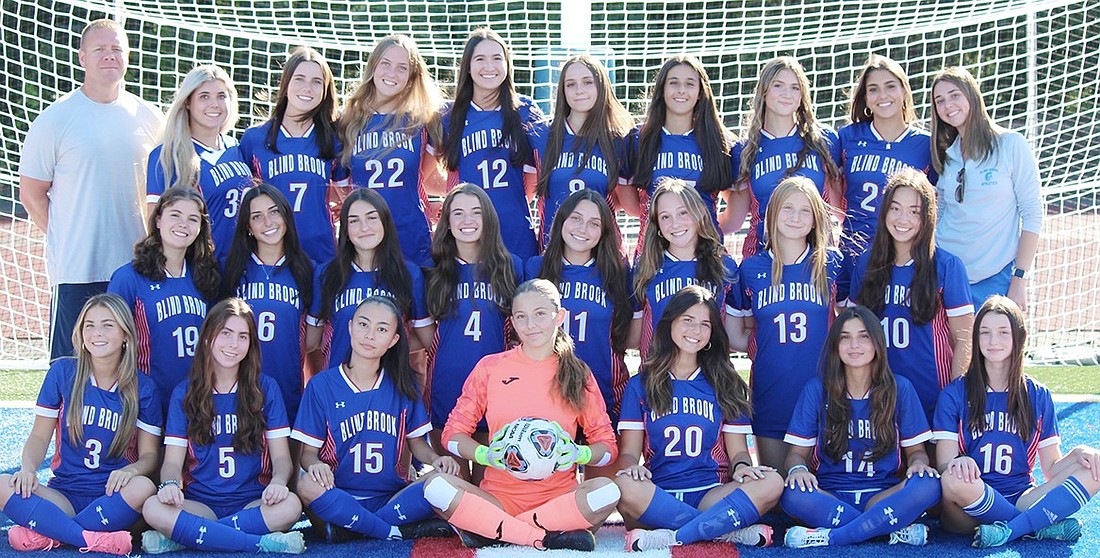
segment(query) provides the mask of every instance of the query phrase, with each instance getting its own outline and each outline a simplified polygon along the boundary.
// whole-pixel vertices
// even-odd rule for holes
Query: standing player
[[[629,274],[621,252],[621,244],[612,215],[602,194],[595,190],[586,188],[570,194],[561,205],[549,230],[550,240],[543,255],[534,257],[526,262],[526,277],[546,279],[558,286],[566,313],[564,328],[574,341],[576,353],[592,370],[613,426],[618,424],[619,406],[629,373],[624,360],[625,351],[630,344],[633,311],[630,297]]]
[[[877,216],[889,176],[903,169],[912,168],[926,174],[931,173],[930,182],[936,182],[936,176],[931,167],[930,134],[916,125],[915,103],[906,73],[896,61],[879,55],[871,55],[860,74],[852,94],[849,111],[850,123],[838,131],[845,185],[844,202],[846,210],[840,247],[847,257],[855,257],[870,248],[876,231]]]
[[[633,126],[633,119],[614,94],[606,68],[596,58],[583,54],[569,58],[563,63],[557,88],[554,117],[547,133],[532,138],[539,168],[537,188],[541,247],[546,248],[551,236],[550,226],[559,208],[569,195],[581,189],[591,189],[601,194],[610,206],[623,205],[630,214],[638,214],[636,192],[629,188],[617,189],[626,165],[626,138]]]
[[[427,190],[442,190],[437,158],[428,154],[429,134],[437,144],[442,96],[413,40],[405,35],[391,35],[382,39],[370,54],[361,82],[348,100],[339,121],[343,149],[340,155],[340,163],[350,169],[352,186],[377,190],[391,209],[405,258],[420,266],[431,265],[431,245]]]
[[[70,340],[77,315],[88,297],[105,291],[110,274],[129,259],[133,245],[144,236],[141,175],[148,155],[161,133],[164,118],[159,109],[123,89],[129,54],[128,38],[121,24],[105,18],[90,22],[82,32],[77,56],[85,77],[82,84],[41,112],[28,129],[19,159],[19,198],[36,227],[46,235],[46,263],[51,288],[50,327],[50,360],[74,355]]]
[[[746,436],[751,433],[748,388],[730,363],[728,339],[720,325],[722,318],[711,292],[699,286],[687,286],[672,297],[660,319],[651,349],[641,372],[630,380],[623,402],[623,417],[620,423],[620,468],[615,481],[623,494],[618,507],[628,524],[645,526],[656,530],[634,529],[627,532],[627,551],[641,551],[716,539],[762,546],[771,545],[772,529],[766,525],[754,525],[762,513],[775,506],[783,489],[783,479],[770,467],[753,467]],[[640,463],[645,449],[646,465]]]
[[[420,462],[431,465],[438,473],[457,474],[459,465],[452,457],[437,455],[428,444],[426,435],[432,428],[420,396],[416,373],[409,365],[409,349],[400,309],[386,296],[370,296],[357,305],[347,327],[352,342],[350,355],[336,366],[315,376],[308,385],[292,437],[303,444],[302,459],[303,473],[298,484],[299,493],[311,510],[325,522],[330,539],[338,538],[343,530],[382,540],[429,536],[433,511],[424,498],[424,482],[437,473],[431,473],[410,485],[405,451],[410,451]]]
[[[965,375],[944,388],[938,403],[934,423],[938,465],[942,473],[943,505],[941,520],[945,529],[958,533],[974,533],[974,547],[998,547],[1023,537],[1074,542],[1081,536],[1081,522],[1071,516],[1100,491],[1100,451],[1081,445],[1062,457],[1056,415],[1050,391],[1022,372],[1026,337],[1023,312],[1009,297],[991,296],[980,308],[974,321],[973,344],[978,350]],[[1032,475],[1037,456],[1046,482],[1038,485]]]
[[[47,372],[38,396],[34,424],[23,450],[20,469],[12,474],[0,475],[0,499],[5,514],[16,523],[7,534],[13,550],[49,550],[66,543],[86,551],[126,555],[132,550],[128,529],[139,517],[139,508],[156,489],[146,476],[155,472],[162,421],[161,409],[153,382],[137,369],[135,324],[125,303],[114,294],[99,294],[89,299],[79,314],[71,342],[80,350],[72,357],[55,361]],[[56,451],[50,463],[54,474],[47,487],[38,484],[36,471],[42,464],[52,437]]]
[[[486,191],[500,219],[501,234],[508,249],[523,261],[539,253],[528,198],[535,193],[536,172],[531,136],[545,133],[544,116],[532,99],[518,94],[514,85],[511,53],[503,39],[489,28],[479,28],[472,32],[466,42],[459,65],[454,102],[446,109],[443,118],[443,141],[434,151],[438,153],[449,171],[448,188],[464,183],[477,184]]]
[[[1036,159],[1025,138],[1020,134],[997,126],[988,115],[977,81],[963,68],[949,68],[940,72],[933,81],[932,162],[940,177],[936,184],[940,208],[937,236],[941,246],[955,254],[964,262],[970,280],[973,303],[979,306],[991,294],[1005,294],[1026,311],[1026,288],[1038,244],[1044,211]]]
[[[312,262],[300,244],[294,214],[289,203],[279,190],[269,184],[260,184],[247,191],[242,199],[242,208],[226,263],[222,294],[226,297],[235,296],[247,302],[256,317],[263,374],[276,382],[289,420],[294,421],[303,389],[302,356],[303,319],[315,295]]]
[[[347,185],[346,170],[336,165],[340,144],[336,130],[337,93],[332,72],[325,58],[311,47],[296,47],[289,55],[284,65],[275,99],[275,106],[268,121],[245,131],[240,140],[241,156],[258,180],[275,186],[293,206],[294,219],[303,248],[313,262],[322,264],[334,256],[334,234],[328,200],[331,187]]]
[[[635,133],[631,183],[641,192],[642,212],[640,237],[646,237],[647,210],[658,186],[666,178],[678,178],[697,190],[705,205],[706,213],[719,231],[716,206],[719,192],[728,191],[733,183],[730,155],[734,138],[721,122],[708,76],[700,61],[693,56],[679,55],[667,60],[656,75],[645,120]],[[640,244],[637,253],[645,248]]]
[[[464,183],[452,189],[444,201],[442,213],[433,236],[433,258],[436,266],[428,271],[426,295],[429,313],[439,326],[434,341],[428,352],[428,370],[425,394],[433,426],[441,430],[460,395],[463,384],[479,360],[484,356],[505,350],[508,306],[523,271],[523,263],[505,248],[496,211],[487,193],[475,184]],[[433,433],[433,447],[442,447],[438,435]],[[475,436],[488,438],[481,426]]]
[[[714,227],[702,199],[696,190],[680,179],[667,179],[658,186],[651,200],[642,252],[635,266],[633,280],[633,296],[641,307],[641,312],[635,312],[636,327],[640,334],[639,346],[642,358],[646,359],[658,321],[671,297],[684,287],[690,285],[701,285],[712,293],[728,328],[736,310],[741,306],[737,285],[737,265],[725,252],[719,233]],[[736,328],[741,328],[739,319]]]
[[[743,225],[745,211],[750,212],[750,227],[743,245],[745,259],[765,249],[767,241],[763,222],[774,191],[783,180],[795,176],[808,178],[827,203],[840,204],[841,175],[839,169],[841,158],[840,146],[835,132],[817,122],[810,92],[810,84],[802,65],[792,57],[779,57],[768,62],[760,72],[750,110],[744,117],[742,140],[733,148],[733,163],[737,173],[736,182],[739,188],[731,202],[732,211],[725,214],[728,218],[723,220],[723,228],[735,233]]]
[[[370,296],[386,296],[394,299],[401,311],[402,317],[410,326],[422,347],[429,347],[434,339],[435,327],[427,309],[424,296],[424,280],[420,267],[404,259],[392,213],[380,194],[371,189],[356,189],[345,200],[340,213],[340,234],[336,258],[317,268],[313,282],[314,297],[307,318],[307,347],[310,352],[322,345],[323,324],[332,323],[332,334],[327,347],[328,367],[335,367],[348,357],[351,343],[348,333],[348,326],[359,303]]]
[[[842,255],[830,247],[828,239],[829,217],[817,187],[806,177],[794,177],[785,180],[774,190],[764,223],[768,242],[767,249],[744,261],[740,270],[740,283],[744,293],[740,315],[745,322],[731,327],[730,335],[735,350],[747,349],[752,360],[753,427],[761,464],[779,469],[783,464],[787,449],[782,439],[788,427],[795,401],[791,396],[792,390],[800,390],[815,374],[828,327],[834,317],[835,283],[842,264]]]
[[[210,210],[210,226],[217,262],[225,262],[244,190],[252,185],[252,171],[242,156],[235,139],[226,133],[236,124],[238,117],[237,91],[229,75],[218,66],[204,65],[193,69],[183,78],[167,116],[167,123],[160,143],[149,155],[146,199],[150,209],[170,187],[181,185],[194,188],[201,192]]]
[[[791,447],[786,459],[787,483],[781,502],[784,511],[813,528],[795,526],[788,529],[784,541],[787,547],[835,546],[852,544],[889,534],[891,544],[924,545],[927,540],[927,527],[913,521],[940,500],[938,473],[930,464],[923,443],[932,437],[914,388],[905,378],[894,376],[887,361],[885,337],[875,315],[865,308],[857,306],[844,310],[829,329],[821,367],[822,377],[811,379],[801,392],[785,438]],[[903,480],[897,481],[903,462],[906,467]]]
[[[941,389],[965,371],[970,359],[970,332],[973,322],[973,311],[966,274],[961,261],[951,253],[936,247],[935,236],[937,205],[934,189],[922,172],[912,169],[902,169],[890,177],[877,221],[881,234],[876,236],[869,250],[860,256],[853,266],[851,299],[879,315],[886,338],[888,360],[894,373],[909,380],[916,389],[927,418],[931,419]]]
[[[142,510],[146,521],[156,530],[143,533],[143,550],[152,554],[187,548],[203,551],[272,552],[300,554],[305,550],[301,532],[282,533],[298,521],[302,505],[286,484],[294,470],[287,439],[291,431],[276,382],[260,372],[261,357],[255,317],[245,300],[231,297],[212,307],[202,327],[190,376],[173,390],[165,431],[165,453],[157,494],[146,501]]]
[[[546,549],[594,550],[595,538],[592,531],[603,523],[619,501],[619,490],[610,479],[597,478],[578,483],[575,465],[593,464],[602,467],[614,462],[617,451],[615,439],[595,381],[588,367],[574,354],[569,336],[561,327],[566,314],[555,286],[549,281],[537,279],[520,284],[511,303],[511,317],[521,344],[516,348],[482,358],[467,379],[442,436],[450,452],[489,467],[479,487],[447,474],[430,479],[423,490],[426,500],[458,530],[465,546],[476,547],[504,542]],[[556,472],[537,482],[520,481],[504,470],[503,448],[495,443],[487,446],[472,437],[479,422],[485,420],[492,431],[500,433],[513,421],[531,415],[559,424]],[[572,441],[582,427],[590,445],[578,445]]]
[[[159,199],[149,217],[149,234],[134,247],[134,258],[131,262],[119,268],[112,276],[108,291],[119,295],[132,310],[137,328],[137,366],[152,377],[165,412],[173,389],[186,378],[199,336],[199,329],[205,317],[208,302],[216,299],[220,289],[221,276],[214,257],[205,202],[198,192],[186,185],[169,188]]]

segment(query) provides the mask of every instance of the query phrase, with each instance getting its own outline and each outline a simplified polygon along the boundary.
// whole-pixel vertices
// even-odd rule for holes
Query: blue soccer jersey
[[[910,306],[910,290],[914,274],[913,261],[903,266],[893,266],[890,282],[885,291],[885,306],[879,314],[887,342],[888,361],[893,372],[910,380],[916,390],[927,418],[931,420],[940,391],[950,381],[953,348],[948,318],[974,314],[965,267],[957,257],[942,249],[936,249],[935,256],[939,309],[931,321],[923,324],[913,323]],[[851,301],[858,300],[871,254],[865,251],[856,261],[853,269]]]
[[[461,138],[460,159],[456,170],[449,172],[448,189],[464,182],[475,184],[483,188],[490,198],[499,217],[502,237],[506,247],[523,261],[537,254],[536,232],[524,185],[524,173],[536,173],[534,152],[530,151],[523,154],[525,162],[522,167],[513,166],[509,148],[502,139],[503,117],[501,109],[483,110],[471,102]],[[526,130],[529,145],[533,143],[533,137],[545,133],[544,115],[531,98],[520,95],[519,117]],[[443,119],[444,136],[451,125],[451,106],[447,107]]]
[[[563,327],[573,339],[577,356],[589,366],[597,382],[613,425],[618,420],[619,406],[629,374],[622,354],[614,353],[611,343],[612,320],[614,308],[599,270],[593,260],[583,265],[573,265],[563,261],[560,281],[557,285],[562,296],[561,303],[567,314]],[[530,279],[538,278],[543,256],[537,256],[527,261],[525,278]],[[628,290],[628,285],[623,285],[621,289]]]
[[[967,402],[965,378],[956,379],[941,392],[933,421],[934,439],[956,441],[961,454],[971,456],[981,470],[981,479],[1004,496],[1014,496],[1036,484],[1032,474],[1039,448],[1060,444],[1056,415],[1050,391],[1029,376],[1026,380],[1027,403],[1031,405],[1035,424],[1024,425],[1030,435],[1025,443],[1018,433],[1018,428],[1008,410],[1008,393],[987,390],[985,400],[985,417],[986,427],[984,431],[974,431],[969,428],[970,415]]]
[[[821,194],[825,197],[826,165],[815,151],[809,151],[800,167],[792,171],[804,144],[797,127],[793,127],[787,136],[776,137],[762,130],[758,148],[748,179],[748,186],[750,193],[750,228],[746,236],[743,252],[746,258],[764,250],[765,242],[763,225],[767,207],[773,192],[782,180],[790,176],[801,176],[811,179]],[[832,129],[824,128],[822,134],[834,163],[839,167],[841,163],[841,150],[837,135]],[[744,142],[738,142],[731,151],[734,167],[739,172],[743,156]],[[825,199],[836,206],[840,201]]]
[[[755,318],[755,331],[749,342],[749,354],[753,361],[751,378],[753,407],[753,430],[758,435],[780,439],[785,434],[795,403],[791,390],[800,390],[809,380],[817,375],[819,358],[833,317],[836,278],[843,263],[841,254],[835,250],[828,251],[826,265],[829,292],[820,293],[813,283],[809,249],[793,264],[783,266],[781,280],[777,286],[772,284],[772,252],[761,252],[743,262],[740,273],[743,295],[740,315]]]
[[[346,170],[338,166],[335,159],[322,159],[315,135],[315,128],[311,126],[302,137],[293,137],[282,127],[276,137],[274,152],[267,146],[267,137],[273,124],[269,121],[245,130],[240,141],[240,149],[243,160],[249,165],[255,177],[276,187],[287,199],[294,213],[295,226],[303,249],[316,264],[328,261],[335,256],[334,230],[328,204],[330,185],[342,186],[347,184]],[[334,148],[334,153],[339,153],[341,144],[337,141]]]
[[[133,311],[138,342],[137,353],[138,368],[148,372],[155,382],[160,403],[167,407],[173,388],[187,377],[198,340],[200,328],[207,312],[207,302],[195,286],[185,262],[181,277],[168,277],[162,281],[153,281],[136,272],[130,262],[115,270],[106,291],[119,295]]]
[[[374,113],[357,136],[350,164],[352,186],[373,189],[384,198],[393,216],[403,253],[407,259],[421,266],[431,266],[431,249],[430,226],[427,211],[428,200],[421,174],[421,162],[426,155],[427,135],[423,128],[407,132],[398,131],[387,125],[390,115]]]
[[[550,229],[558,209],[568,196],[581,189],[589,189],[598,192],[607,200],[609,193],[608,188],[610,175],[616,177],[620,185],[625,184],[624,176],[630,173],[624,167],[626,160],[626,139],[621,139],[615,142],[619,164],[619,168],[609,168],[608,163],[598,144],[593,140],[589,157],[585,160],[586,147],[574,134],[567,122],[564,127],[561,152],[556,161],[546,161],[546,156],[549,132],[544,133],[531,137],[540,175],[544,166],[551,165],[552,170],[548,180],[548,192],[546,197],[538,200],[541,246],[545,247],[550,240]]]
[[[165,445],[187,448],[182,477],[185,497],[215,507],[243,507],[259,498],[271,478],[272,468],[266,440],[289,437],[290,426],[277,385],[273,379],[261,374],[259,384],[263,397],[263,410],[266,427],[262,447],[249,455],[235,450],[233,440],[238,426],[237,405],[237,384],[227,393],[213,392],[214,416],[212,427],[213,441],[201,446],[188,438],[189,418],[182,407],[189,382],[183,382],[173,391],[165,428]]]
[[[386,285],[381,285],[378,270],[364,271],[352,262],[352,272],[344,288],[331,303],[329,310],[329,319],[333,331],[328,353],[327,363],[329,367],[334,367],[346,361],[350,355],[351,345],[348,326],[354,315],[355,310],[362,301],[372,296],[384,296],[394,298],[392,291]],[[413,315],[402,316],[408,329],[430,326],[433,321],[429,315],[426,307],[423,273],[417,265],[406,261],[406,267],[411,278],[412,310]],[[312,326],[322,326],[321,309],[326,302],[321,300],[322,286],[325,270],[335,262],[330,262],[316,268],[314,276],[313,300],[305,322]]]
[[[82,427],[81,441],[75,444],[71,440],[66,418],[70,410],[69,401],[76,375],[76,358],[62,358],[52,363],[43,380],[36,403],[35,414],[44,418],[57,420],[54,443],[55,451],[50,465],[53,473],[50,486],[63,489],[65,493],[87,497],[102,496],[111,472],[126,466],[136,460],[137,456],[133,443],[138,435],[136,430],[128,450],[121,456],[112,456],[110,452],[123,412],[123,400],[117,385],[103,387],[96,385],[94,375],[90,375],[83,392]],[[138,373],[138,404],[136,428],[158,437],[162,432],[163,416],[155,385],[145,374]]]
[[[402,456],[407,447],[407,440],[424,437],[432,428],[422,401],[409,399],[400,393],[387,372],[383,370],[374,386],[356,386],[340,367],[326,370],[314,377],[307,386],[291,438],[318,449],[320,459],[332,468],[336,486],[359,499],[383,497],[387,499],[408,485],[408,466]]]
[[[823,398],[825,394],[821,380],[815,377],[806,384],[797,401],[784,441],[794,446],[815,448],[812,459],[821,488],[828,491],[837,491],[890,488],[899,482],[898,473],[908,468],[901,449],[919,445],[933,438],[916,393],[910,382],[901,376],[896,378],[896,402],[894,424],[897,441],[895,449],[874,460],[869,459],[876,443],[872,423],[870,398],[848,398],[850,409],[848,452],[839,460],[833,460],[825,451],[826,432],[824,423],[825,409]]]
[[[729,482],[728,461],[722,434],[729,433],[748,435],[752,433],[749,417],[724,417],[714,390],[700,370],[696,370],[689,378],[681,380],[673,377],[671,411],[659,417],[649,406],[646,400],[645,372],[637,374],[628,381],[622,404],[622,412],[618,428],[620,432],[631,430],[645,431],[644,456],[654,484],[664,490],[673,491],[703,488]]]
[[[292,422],[296,413],[303,389],[301,345],[303,317],[307,310],[301,301],[296,281],[284,258],[272,266],[265,265],[252,253],[234,295],[248,302],[255,316],[261,352],[262,373],[276,381],[288,416]]]
[[[657,325],[669,300],[680,290],[687,286],[701,285],[715,295],[715,299],[722,305],[719,309],[721,315],[736,315],[743,304],[738,286],[738,268],[733,259],[728,256],[723,256],[724,272],[726,282],[719,286],[707,281],[700,281],[697,277],[697,269],[696,260],[679,260],[666,251],[663,264],[645,288],[645,299],[642,303],[641,313],[642,325],[640,343],[641,359],[645,360]],[[713,327],[721,327],[720,323]]]
[[[935,174],[931,164],[930,134],[926,131],[915,127],[909,127],[893,141],[885,141],[870,121],[848,124],[838,132],[845,183],[845,195],[846,217],[844,221],[841,248],[848,255],[855,255],[869,249],[876,230],[878,209],[881,203],[887,179],[901,169],[912,168],[930,175],[930,181],[935,184]]]
[[[217,260],[224,263],[231,243],[242,198],[245,191],[253,185],[252,170],[243,158],[236,140],[228,135],[221,135],[222,149],[213,149],[192,139],[199,162],[198,184],[193,185],[201,192],[206,203]],[[149,154],[146,189],[148,203],[156,203],[172,181],[166,176],[158,161],[164,145],[159,145]]]
[[[428,352],[426,398],[433,426],[442,430],[467,378],[481,357],[505,351],[507,338],[505,328],[508,316],[502,313],[501,306],[509,302],[500,299],[493,289],[488,276],[474,276],[477,265],[459,261],[458,282],[455,289],[454,308],[448,315],[437,317],[438,327],[433,345]],[[513,255],[513,272],[518,284],[523,277],[523,264]]]

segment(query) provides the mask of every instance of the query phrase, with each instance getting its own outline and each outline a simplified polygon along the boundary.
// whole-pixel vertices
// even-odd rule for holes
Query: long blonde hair
[[[776,241],[779,224],[779,216],[783,203],[794,194],[801,193],[809,200],[814,220],[814,224],[806,239],[810,252],[808,256],[811,263],[811,280],[819,295],[826,300],[829,296],[827,262],[827,251],[830,241],[829,228],[831,224],[824,202],[814,183],[806,177],[796,176],[784,179],[775,189],[768,204],[765,217],[766,248],[774,252],[772,267],[772,285],[781,284],[784,257]]]
[[[162,149],[159,160],[165,179],[164,190],[176,185],[196,187],[199,178],[200,162],[193,144],[188,105],[191,95],[204,84],[211,81],[221,81],[228,90],[228,115],[220,131],[224,133],[231,129],[238,121],[238,95],[233,81],[225,70],[215,65],[201,65],[192,69],[182,80],[166,118],[166,125],[161,139]]]
[[[112,293],[102,293],[94,296],[87,300],[77,318],[71,337],[76,361],[76,372],[70,394],[65,404],[67,408],[65,421],[71,444],[83,445],[83,430],[82,419],[84,407],[83,402],[85,388],[93,374],[92,358],[84,343],[83,325],[88,313],[93,308],[100,307],[108,309],[124,336],[119,362],[117,366],[117,390],[122,402],[121,418],[113,440],[108,451],[108,456],[119,457],[128,449],[135,427],[139,411],[139,400],[137,370],[137,342],[136,329],[130,309],[123,299]]]

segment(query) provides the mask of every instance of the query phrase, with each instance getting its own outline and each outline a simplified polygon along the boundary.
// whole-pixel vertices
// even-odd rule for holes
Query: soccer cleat
[[[1033,534],[1025,535],[1024,538],[1042,540],[1073,542],[1077,541],[1081,536],[1081,522],[1077,518],[1069,517],[1056,522],[1041,529]]]
[[[584,529],[579,530],[561,531],[546,531],[542,541],[542,549],[561,549],[590,552],[595,550],[596,542],[594,534],[591,531]]]
[[[149,554],[158,554],[177,551],[183,549],[184,547],[163,534],[155,530],[147,530],[142,535],[142,549]]]
[[[495,546],[499,546],[506,544],[499,540],[490,538],[473,532],[460,529],[455,529],[463,546],[467,548],[474,549]]]
[[[8,532],[9,538],[9,542],[12,548],[19,551],[50,550],[61,546],[61,542],[41,534],[29,528],[19,525],[12,526]]]
[[[84,530],[83,535],[87,546],[78,549],[83,553],[90,552],[99,552],[118,555],[128,555],[132,550],[132,539],[129,531],[118,531],[104,532],[90,531]]]
[[[356,540],[360,540],[365,537],[357,532],[329,523],[325,523],[325,538],[328,543],[340,544]]]
[[[259,543],[259,550],[263,552],[278,553],[299,554],[303,553],[305,549],[304,539],[301,532],[297,531],[289,532],[275,532],[267,534],[261,536]]]
[[[423,538],[447,538],[455,536],[455,531],[450,524],[441,519],[435,517],[398,526],[404,540],[411,540]]]
[[[991,524],[981,524],[976,527],[972,546],[976,548],[988,548],[1002,546],[1006,544],[1010,538],[1012,533],[1006,522],[998,521]]]
[[[667,529],[645,530],[647,529],[634,529],[627,532],[626,539],[626,550],[629,552],[638,552],[659,549],[664,549],[681,544],[676,540],[674,531]]]
[[[792,526],[785,532],[784,542],[785,546],[792,548],[802,548],[822,546],[827,546],[829,543],[829,535],[830,529],[818,528],[820,529],[810,529],[800,526]]]
[[[905,544],[917,546],[921,546],[927,544],[928,534],[928,530],[925,525],[918,523],[914,523],[904,528],[889,534],[889,544]]]
[[[773,528],[765,524],[755,524],[748,527],[729,532],[715,539],[716,541],[736,544],[745,546],[768,547],[773,544]]]

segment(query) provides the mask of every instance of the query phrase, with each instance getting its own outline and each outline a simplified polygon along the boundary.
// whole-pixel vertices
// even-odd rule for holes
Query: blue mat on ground
[[[882,558],[883,552],[892,557],[919,557],[956,558],[979,556],[1014,557],[1027,556],[1089,558],[1100,556],[1100,502],[1093,501],[1076,515],[1084,525],[1082,539],[1073,544],[1039,541],[1020,541],[1005,549],[979,550],[970,547],[971,538],[952,535],[940,529],[936,521],[925,521],[931,528],[929,544],[921,548],[902,545],[888,546],[883,542],[867,543],[840,549],[832,548],[790,549],[778,547],[760,549],[738,547],[746,558],[797,557],[809,558],[841,555],[856,558]],[[338,545],[325,543],[306,529],[307,555],[319,558],[343,558],[349,556],[360,558],[443,558],[442,553],[414,551],[414,544],[410,542],[357,541]],[[1063,452],[1079,444],[1097,445],[1100,441],[1100,403],[1059,403],[1057,407]],[[0,432],[5,433],[0,440],[0,473],[10,473],[18,469],[22,448],[33,421],[33,410],[24,408],[0,408]],[[605,528],[599,532],[596,556],[622,555],[622,526]],[[0,558],[9,558],[26,555],[15,551],[7,544],[6,531],[13,523],[0,512]],[[534,549],[498,548],[477,552],[483,558],[534,556]],[[77,558],[83,555],[73,548],[63,547],[50,552],[60,558]],[[770,515],[765,519],[774,519],[777,541],[781,544],[783,531],[790,523]],[[223,554],[182,551],[173,555],[190,558],[214,558]],[[654,558],[672,556],[668,551],[651,551],[644,555]],[[49,476],[48,463],[43,463],[38,475],[44,482]],[[551,551],[553,555],[582,556],[581,552]],[[133,556],[141,556],[141,548],[135,548]],[[1036,476],[1042,478],[1037,469]]]

